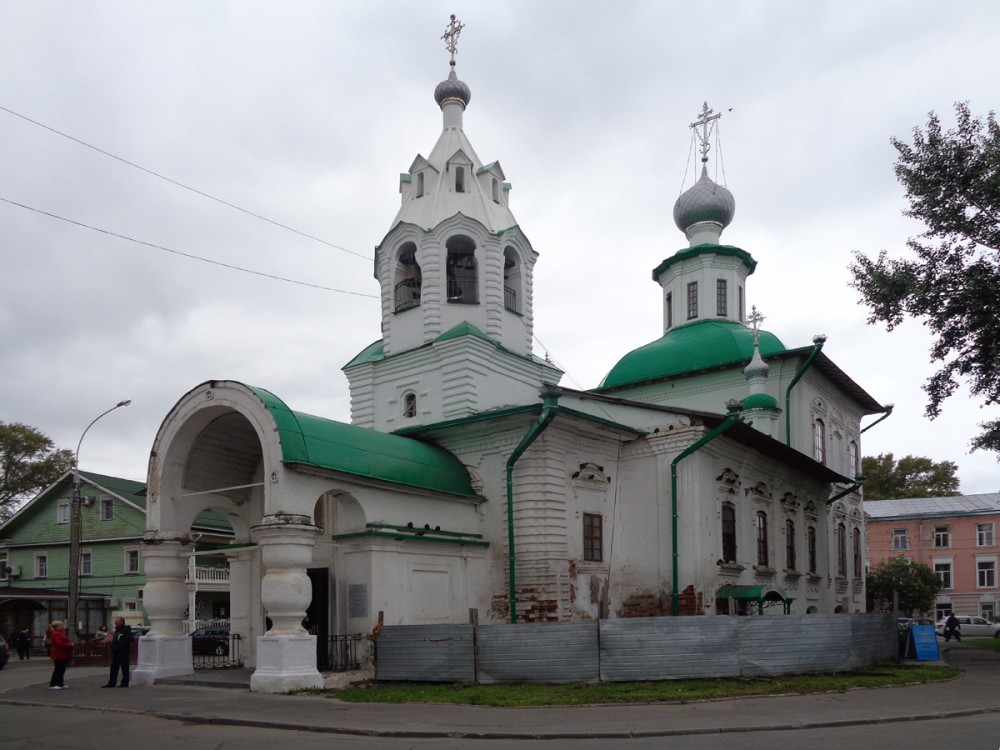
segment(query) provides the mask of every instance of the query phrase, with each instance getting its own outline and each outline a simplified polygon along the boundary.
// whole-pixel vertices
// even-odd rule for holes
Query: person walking
[[[65,634],[63,621],[52,621],[49,649],[50,656],[54,664],[54,668],[50,681],[49,690],[66,689],[64,677],[66,669],[73,655],[74,644]]]
[[[125,688],[129,687],[130,671],[130,654],[133,635],[130,626],[126,624],[124,618],[120,616],[114,619],[115,630],[107,636],[106,640],[110,645],[112,658],[108,683],[101,687],[108,688],[116,687],[119,670],[121,674],[121,684],[117,686]]]
[[[961,642],[961,637],[960,622],[952,612],[945,622],[942,635],[943,634],[945,641],[950,641],[952,637]]]
[[[20,660],[30,660],[30,652],[31,638],[29,629],[26,627],[17,631],[14,637],[14,641],[18,654]]]

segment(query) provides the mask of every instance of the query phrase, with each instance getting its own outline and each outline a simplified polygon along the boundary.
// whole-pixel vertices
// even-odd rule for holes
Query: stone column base
[[[257,692],[280,693],[303,688],[322,688],[324,684],[323,678],[316,668],[316,636],[303,634],[304,635],[286,635],[262,636],[257,638],[256,670],[251,677],[251,691]]]
[[[138,638],[138,664],[131,672],[131,685],[152,685],[157,678],[173,677],[193,674],[191,637],[183,635],[148,635]]]

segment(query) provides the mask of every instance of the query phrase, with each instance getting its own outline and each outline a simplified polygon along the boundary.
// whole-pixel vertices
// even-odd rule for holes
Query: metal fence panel
[[[376,679],[390,681],[473,682],[475,678],[474,632],[473,625],[447,624],[449,625],[387,626],[382,628],[376,640]]]
[[[895,616],[890,613],[885,613],[880,616],[869,614],[859,614],[851,615],[852,623],[852,638],[851,669],[858,669],[895,660],[898,655],[898,627]]]
[[[657,618],[632,618],[600,621],[600,638],[601,680],[606,681],[653,680],[735,676],[738,672],[735,617],[661,617]]]
[[[482,683],[523,682],[545,682],[552,683],[597,681],[599,677],[598,624],[595,620],[560,623],[537,623],[517,625],[486,625],[476,627],[476,650],[478,665],[478,681]]]
[[[815,672],[837,672],[850,670],[851,660],[851,619],[845,615],[825,615],[812,614],[763,617],[738,617],[740,673],[745,676],[763,676]]]

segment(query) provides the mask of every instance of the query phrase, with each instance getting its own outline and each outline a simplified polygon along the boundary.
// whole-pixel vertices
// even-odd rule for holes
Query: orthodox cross
[[[756,305],[752,306],[750,314],[747,316],[747,320],[750,324],[754,334],[754,342],[757,343],[760,329],[760,325],[766,318],[757,310]]]
[[[721,118],[721,113],[714,113],[705,101],[698,120],[690,124],[691,129],[695,129],[701,127],[702,131],[698,136],[700,144],[701,160],[703,163],[708,161],[708,152],[710,148],[710,136],[712,128],[712,123]]]
[[[447,49],[451,55],[450,66],[455,67],[455,55],[457,51],[457,39],[465,25],[457,21],[456,17],[453,13],[450,17],[450,23],[441,39],[445,40]]]

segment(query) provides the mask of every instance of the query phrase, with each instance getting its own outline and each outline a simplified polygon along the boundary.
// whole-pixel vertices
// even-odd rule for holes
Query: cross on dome
[[[702,127],[702,132],[697,135],[699,142],[699,149],[701,153],[701,161],[704,163],[708,161],[708,152],[710,149],[710,138],[713,127],[713,123],[721,118],[721,113],[715,113],[708,105],[706,101],[698,119],[689,125],[693,129]]]
[[[760,330],[760,324],[766,319],[758,310],[754,304],[751,309],[751,313],[747,316],[747,320],[754,333],[754,339],[756,345]]]
[[[450,66],[455,67],[455,56],[457,52],[457,40],[465,24],[457,21],[456,17],[453,13],[450,17],[450,23],[441,39],[445,41],[447,49],[451,55]]]

